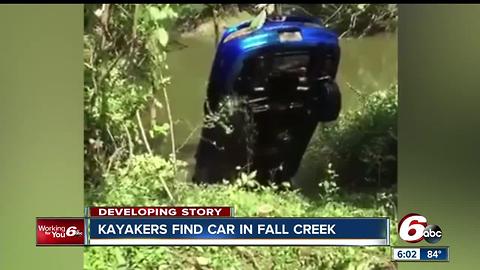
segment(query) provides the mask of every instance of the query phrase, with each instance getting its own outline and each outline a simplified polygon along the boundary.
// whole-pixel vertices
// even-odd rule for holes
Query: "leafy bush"
[[[167,68],[166,61],[166,47],[169,39],[168,30],[178,15],[170,4],[123,4],[119,5],[103,4],[90,4],[85,6],[84,19],[85,23],[84,46],[84,108],[85,168],[86,184],[94,185],[100,182],[103,174],[110,170],[112,166],[137,153],[150,152],[149,140],[164,138],[168,133],[172,133],[172,123],[157,123],[156,119],[158,110],[165,108],[170,116],[166,88],[170,81],[166,73]],[[148,125],[143,122],[146,111],[150,112]],[[157,98],[162,92],[165,98],[163,105]]]
[[[330,125],[325,126],[318,129],[304,158],[303,167],[312,174],[307,178],[314,179],[322,179],[326,177],[326,172],[333,167],[338,174],[338,182],[343,185],[356,187],[365,186],[380,186],[387,187],[397,183],[397,113],[398,108],[397,85],[392,85],[389,89],[377,91],[367,95],[357,92],[361,101],[360,109],[351,110],[341,114],[338,121]]]
[[[87,192],[86,201],[86,205],[97,205],[101,204],[111,206],[140,205],[147,205],[155,206],[174,203],[174,198],[171,189],[176,185],[176,175],[175,170],[183,167],[185,163],[177,160],[175,167],[173,160],[167,160],[161,157],[145,154],[143,155],[135,155],[128,159],[120,166],[115,167],[111,172],[105,174],[101,185],[95,187],[91,187]]]

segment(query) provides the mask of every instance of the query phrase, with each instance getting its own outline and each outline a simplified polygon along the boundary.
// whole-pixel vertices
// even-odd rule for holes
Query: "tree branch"
[[[123,126],[127,135],[128,142],[129,148],[129,156],[132,157],[133,155],[133,150],[134,150],[133,146],[133,142],[129,131],[127,126],[124,123]]]
[[[172,154],[174,173],[178,172],[177,171],[177,162],[175,146],[175,142],[174,129],[172,115],[169,102],[168,94],[165,86],[162,87],[162,88],[165,101],[166,105],[166,109],[169,123],[170,127],[171,147],[171,156]]]
[[[139,110],[136,111],[136,116],[139,128],[141,132],[142,138],[149,154],[152,155],[153,153],[150,147],[145,131],[143,127],[143,126]]]

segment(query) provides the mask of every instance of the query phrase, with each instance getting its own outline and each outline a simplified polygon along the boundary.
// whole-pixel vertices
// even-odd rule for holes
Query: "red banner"
[[[36,227],[36,246],[47,245],[83,245],[85,237],[85,223],[84,219],[80,218],[37,218]]]
[[[233,216],[233,212],[231,207],[91,207],[89,210],[90,217],[224,217]]]

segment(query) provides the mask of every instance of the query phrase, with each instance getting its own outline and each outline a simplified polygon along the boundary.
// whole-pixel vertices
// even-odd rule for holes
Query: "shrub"
[[[309,171],[309,179],[323,179],[328,176],[327,173],[331,165],[338,174],[338,182],[344,186],[356,187],[363,186],[377,186],[388,187],[395,184],[397,180],[397,112],[398,108],[397,85],[392,85],[389,89],[377,91],[365,96],[358,92],[361,103],[360,108],[356,110],[351,110],[341,114],[338,121],[330,125],[321,127],[317,131],[312,140],[311,145],[305,155],[302,171]]]
[[[169,39],[168,32],[171,21],[175,20],[177,14],[169,4],[132,4],[110,5],[89,4],[85,6],[84,15],[85,26],[84,35],[84,140],[84,170],[86,178],[85,183],[89,185],[99,184],[105,172],[109,171],[115,163],[121,163],[128,157],[137,153],[151,152],[149,140],[162,140],[170,133],[173,137],[173,123],[157,123],[157,115],[165,106],[167,115],[170,115],[166,88],[170,81],[167,71],[166,56],[166,48]],[[148,126],[142,116],[150,112]],[[164,97],[163,103],[157,100],[161,93]]]

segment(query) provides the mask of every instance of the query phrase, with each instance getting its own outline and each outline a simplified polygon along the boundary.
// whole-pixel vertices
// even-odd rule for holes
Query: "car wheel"
[[[319,122],[328,122],[336,120],[338,118],[341,108],[341,93],[339,88],[336,82],[331,80],[323,82],[322,88],[322,92],[319,111]]]

